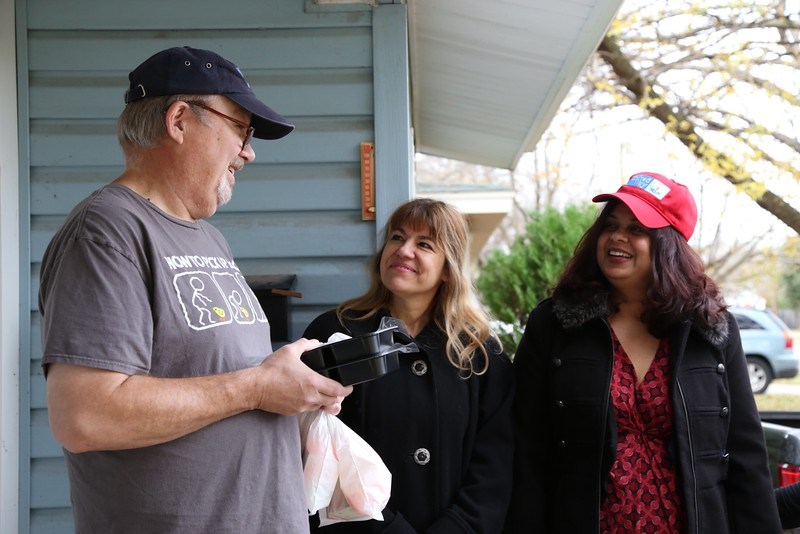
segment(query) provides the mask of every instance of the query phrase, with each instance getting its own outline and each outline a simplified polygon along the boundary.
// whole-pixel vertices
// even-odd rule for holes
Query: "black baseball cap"
[[[212,51],[187,47],[174,47],[156,53],[133,70],[129,75],[130,85],[125,94],[126,104],[148,97],[181,94],[209,95],[214,94],[223,95],[251,113],[251,125],[254,129],[254,137],[269,140],[279,139],[289,134],[294,128],[293,124],[259,100],[237,66]]]

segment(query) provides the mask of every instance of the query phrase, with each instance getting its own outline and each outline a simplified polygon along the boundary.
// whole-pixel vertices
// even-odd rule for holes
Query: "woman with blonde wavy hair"
[[[511,365],[478,302],[468,272],[468,227],[465,217],[449,204],[431,199],[414,199],[400,206],[389,219],[381,246],[370,263],[371,286],[364,295],[349,300],[313,320],[303,336],[326,341],[335,331],[354,336],[378,330],[382,318],[389,316],[401,320],[420,351],[400,355],[400,369],[372,382],[358,384],[343,403],[340,418],[367,441],[378,452],[393,475],[391,497],[383,513],[384,521],[345,522],[325,527],[325,533],[352,532],[500,532],[510,497],[513,450],[511,407],[514,389]],[[316,528],[316,518],[312,518],[312,531]]]

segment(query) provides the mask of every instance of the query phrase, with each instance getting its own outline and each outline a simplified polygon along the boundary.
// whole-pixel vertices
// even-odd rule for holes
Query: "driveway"
[[[768,387],[765,393],[768,394],[776,394],[793,395],[800,396],[800,384],[789,384],[777,382],[772,382]]]

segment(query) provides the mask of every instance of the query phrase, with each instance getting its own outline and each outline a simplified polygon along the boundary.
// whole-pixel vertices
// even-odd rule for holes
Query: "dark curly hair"
[[[704,263],[697,253],[673,227],[650,229],[652,282],[647,291],[645,310],[641,319],[654,336],[663,338],[673,325],[686,320],[691,320],[701,327],[711,328],[727,320],[725,314],[726,308],[719,287],[705,272]],[[603,295],[607,298],[613,309],[617,309],[612,286],[602,273],[597,262],[596,250],[599,237],[611,212],[619,205],[619,201],[611,200],[603,209],[596,220],[581,238],[571,259],[557,282],[553,292],[553,299],[578,304],[592,301]]]

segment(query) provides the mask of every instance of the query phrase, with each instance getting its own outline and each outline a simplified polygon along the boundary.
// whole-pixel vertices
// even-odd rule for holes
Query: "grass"
[[[755,395],[755,398],[759,411],[796,411],[800,410],[800,395],[769,394],[770,388],[768,388],[767,393],[763,394]],[[772,384],[787,384],[800,385],[800,374],[799,376],[789,379],[775,379]]]
[[[800,395],[792,395],[772,394],[766,393],[764,394],[755,395],[756,403],[759,411],[796,411],[800,410]]]
[[[759,411],[796,411],[800,410],[800,395],[787,395],[769,394],[770,388],[768,388],[767,393],[763,394],[755,395],[755,398]],[[789,379],[777,379],[772,382],[775,384],[787,384],[800,385],[800,374],[799,376]],[[794,336],[796,348],[800,340],[800,331],[794,330]]]

